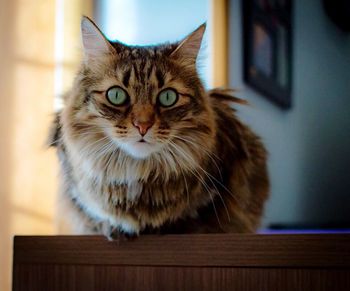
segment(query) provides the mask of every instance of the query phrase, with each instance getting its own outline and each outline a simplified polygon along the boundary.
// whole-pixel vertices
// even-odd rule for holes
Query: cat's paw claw
[[[120,230],[121,229],[112,228],[106,236],[109,241],[119,242],[123,241],[127,241],[136,239],[139,236],[135,233],[127,233]]]

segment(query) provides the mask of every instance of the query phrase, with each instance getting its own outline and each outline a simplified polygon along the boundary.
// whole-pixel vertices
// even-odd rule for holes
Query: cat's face
[[[166,152],[172,154],[182,150],[185,156],[188,151],[182,146],[185,142],[190,148],[192,143],[197,146],[204,142],[205,137],[211,135],[210,117],[211,113],[207,98],[196,71],[195,62],[204,28],[196,32],[179,45],[168,45],[152,47],[131,47],[116,43],[108,43],[92,23],[85,23],[88,34],[84,37],[84,21],[83,24],[83,40],[85,48],[85,61],[78,84],[82,96],[73,102],[76,109],[75,116],[78,122],[90,124],[93,132],[100,131],[119,148],[129,155],[137,159],[145,159],[156,153]],[[92,33],[97,34],[90,40]],[[95,47],[99,41],[98,51]]]
[[[191,72],[178,65],[168,56],[164,55],[166,50],[161,53],[155,53],[153,48],[144,48],[130,49],[125,47],[123,52],[116,61],[105,65],[104,77],[89,88],[89,95],[87,112],[95,117],[97,122],[103,127],[110,138],[124,151],[136,158],[144,158],[155,152],[159,152],[163,147],[168,146],[176,139],[186,136],[188,131],[195,130],[198,125],[196,121],[200,114],[205,114],[205,110],[202,89],[198,79],[191,77]],[[95,73],[92,69],[89,73],[91,78],[98,80],[98,76],[92,77]]]

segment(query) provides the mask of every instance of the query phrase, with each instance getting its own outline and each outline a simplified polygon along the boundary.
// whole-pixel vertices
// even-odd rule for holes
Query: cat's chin
[[[152,144],[148,142],[142,141],[137,141],[137,142],[125,144],[121,146],[124,151],[131,156],[136,159],[146,159],[159,150],[159,146],[155,145],[157,144]]]

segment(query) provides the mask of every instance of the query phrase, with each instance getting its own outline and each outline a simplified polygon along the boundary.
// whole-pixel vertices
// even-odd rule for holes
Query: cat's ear
[[[183,40],[182,40],[179,44],[171,54],[170,56],[172,57],[184,59],[190,61],[191,63],[195,63],[201,46],[202,40],[206,27],[206,23],[203,23],[203,24],[190,34]]]
[[[115,50],[111,44],[106,38],[93,21],[87,17],[83,15],[81,22],[81,26],[82,40],[85,58],[89,59],[97,57],[106,54],[115,53]]]

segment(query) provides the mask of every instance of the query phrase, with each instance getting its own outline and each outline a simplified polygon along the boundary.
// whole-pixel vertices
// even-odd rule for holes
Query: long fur
[[[269,184],[266,166],[266,151],[260,139],[246,126],[237,119],[232,103],[246,104],[243,100],[234,97],[234,91],[226,89],[214,89],[206,92],[197,74],[195,64],[181,56],[181,50],[186,49],[186,43],[173,57],[172,52],[177,48],[177,44],[148,47],[131,47],[116,42],[111,44],[116,51],[92,60],[84,60],[71,90],[65,98],[66,103],[62,112],[58,113],[52,127],[49,144],[56,146],[61,166],[61,176],[58,217],[61,232],[88,234],[103,234],[111,238],[122,233],[131,235],[149,233],[224,232],[254,232],[258,226],[262,215],[264,203],[268,195]],[[106,101],[105,91],[114,85],[123,86],[130,96],[130,104],[123,107],[114,107]],[[154,123],[147,137],[150,145],[139,144],[134,140],[139,134],[132,121],[140,115],[154,118]],[[157,93],[168,87],[177,89],[180,96],[177,104],[170,108],[161,108],[156,104]],[[137,157],[130,151],[134,146],[142,152],[147,148],[145,156]]]

